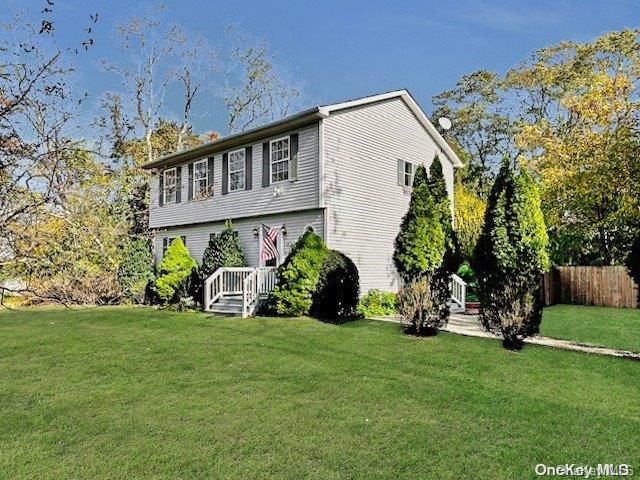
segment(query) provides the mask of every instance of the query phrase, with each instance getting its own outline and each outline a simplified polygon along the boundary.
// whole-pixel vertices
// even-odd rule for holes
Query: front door
[[[271,266],[275,267],[279,266],[282,262],[284,258],[284,239],[283,235],[282,230],[278,230],[276,241],[277,255],[273,258],[264,259],[262,255],[263,243],[263,234],[264,236],[263,228],[259,228],[259,243],[258,247],[259,267],[267,267]]]

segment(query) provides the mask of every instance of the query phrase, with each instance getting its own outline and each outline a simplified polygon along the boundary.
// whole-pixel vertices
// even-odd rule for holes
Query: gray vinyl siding
[[[402,217],[406,213],[410,197],[410,190],[398,185],[398,159],[415,163],[430,165],[436,153],[440,155],[449,193],[453,197],[453,166],[400,97],[380,102],[333,113],[323,121],[324,162],[323,173],[323,196],[327,211],[327,238],[329,246],[344,253],[354,261],[359,270],[362,294],[373,288],[391,291],[398,289],[398,278],[392,259],[394,243]]]
[[[310,225],[318,235],[324,236],[323,227],[323,211],[319,209],[312,210],[271,215],[263,215],[258,217],[237,219],[233,224],[235,229],[238,233],[241,244],[248,266],[257,267],[259,263],[258,258],[259,238],[253,234],[253,229],[260,226],[260,222],[270,226],[279,227],[284,224],[286,228],[287,234],[284,238],[285,256],[289,251],[291,246]],[[161,260],[163,252],[163,237],[169,237],[174,238],[180,236],[186,236],[186,245],[191,255],[200,263],[211,233],[220,233],[224,226],[224,221],[197,224],[189,226],[173,227],[157,230],[154,236],[154,246],[156,262],[158,265]]]
[[[182,169],[182,203],[159,206],[159,179],[158,174],[153,175],[150,182],[150,228],[157,228],[206,222],[212,222],[233,218],[318,208],[319,204],[319,162],[318,123],[289,133],[298,133],[298,178],[295,182],[289,181],[279,182],[268,187],[262,187],[262,143],[286,135],[282,134],[252,144],[252,190],[229,191],[227,195],[222,195],[222,152],[215,154],[213,195],[210,199],[188,201],[188,164],[193,162],[184,163]],[[280,191],[279,195],[273,195],[276,185]]]

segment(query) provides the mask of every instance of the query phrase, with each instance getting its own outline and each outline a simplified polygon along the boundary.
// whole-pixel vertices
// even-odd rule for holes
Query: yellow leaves
[[[461,183],[457,183],[455,187],[455,200],[454,204],[455,224],[455,229],[461,244],[462,253],[467,257],[471,257],[476,244],[481,232],[486,208],[486,203],[475,193],[470,189]]]

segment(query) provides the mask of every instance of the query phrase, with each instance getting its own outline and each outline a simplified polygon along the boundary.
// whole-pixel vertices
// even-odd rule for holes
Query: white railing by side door
[[[253,314],[257,306],[261,295],[269,293],[275,287],[276,281],[276,267],[262,267],[256,269],[244,279],[243,292],[243,304],[242,317],[245,318]]]
[[[451,292],[452,300],[459,305],[462,309],[466,309],[466,288],[467,284],[462,278],[455,274],[451,274]]]

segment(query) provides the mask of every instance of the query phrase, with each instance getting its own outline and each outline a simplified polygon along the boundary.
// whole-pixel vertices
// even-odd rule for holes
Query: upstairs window
[[[202,160],[198,161],[193,164],[193,197],[197,199],[198,198],[202,198],[207,196],[208,192],[208,162],[207,158]]]
[[[228,170],[229,180],[228,178],[229,191],[245,189],[245,149],[238,149],[240,150],[233,151],[229,153],[229,161]]]
[[[172,169],[165,170],[163,174],[164,176],[163,182],[164,186],[164,204],[176,203],[177,193],[177,172],[176,168],[170,168]]]
[[[290,145],[289,141],[289,137],[286,137],[270,141],[270,159],[271,183],[288,180],[289,176]]]

